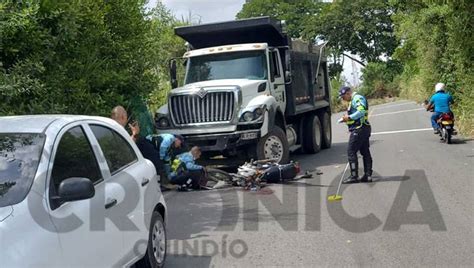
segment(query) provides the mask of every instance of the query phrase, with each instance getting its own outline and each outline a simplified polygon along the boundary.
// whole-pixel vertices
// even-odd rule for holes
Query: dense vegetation
[[[6,0],[0,3],[0,115],[42,113],[96,114],[108,116],[112,107],[119,104],[129,108],[132,104],[136,110],[145,99],[150,106],[155,107],[162,103],[168,87],[167,59],[183,54],[184,42],[173,34],[173,27],[179,23],[160,2],[155,9],[149,10],[145,9],[145,0],[98,1],[94,0],[71,1],[67,0],[26,0],[22,1]]]
[[[79,1],[57,0],[3,0],[0,4],[0,114],[60,113],[108,115],[111,108],[118,104],[144,111],[143,101],[153,110],[163,103],[169,88],[167,66],[167,59],[183,54],[184,42],[173,34],[173,27],[180,24],[160,2],[154,10],[145,9],[146,0],[127,0],[107,1],[85,0]],[[403,97],[420,101],[429,98],[437,81],[445,82],[456,100],[455,111],[462,131],[473,136],[474,95],[473,90],[473,24],[474,5],[472,1],[424,0],[337,0],[330,3],[311,0],[254,0],[245,4],[237,17],[242,18],[266,15],[286,20],[291,37],[304,39],[313,42],[328,41],[328,49],[333,63],[330,71],[334,86],[342,85],[344,81],[341,76],[343,61],[353,54],[359,55],[355,60],[365,67],[362,74],[363,84],[359,90],[370,97],[381,97],[399,94]]]
[[[343,55],[356,54],[361,58],[356,60],[365,67],[362,74],[363,85],[358,90],[370,97],[379,97],[399,95],[419,101],[427,99],[434,91],[435,82],[445,82],[449,92],[453,94],[456,102],[454,108],[460,128],[465,134],[474,135],[473,117],[474,113],[473,66],[473,25],[474,3],[470,1],[426,0],[336,0],[331,3],[307,0],[298,1],[282,0],[253,0],[244,5],[237,17],[241,18],[266,15],[287,21],[289,34],[294,38],[301,38],[312,42],[327,41],[332,61],[331,72],[333,86],[344,84],[341,78]]]

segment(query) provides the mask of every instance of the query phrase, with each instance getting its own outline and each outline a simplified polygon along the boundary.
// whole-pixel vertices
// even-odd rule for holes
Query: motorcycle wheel
[[[207,177],[208,181],[218,182],[219,181],[224,181],[230,183],[232,183],[233,179],[233,177],[228,173],[222,170],[210,168],[208,168],[207,171]]]
[[[452,139],[452,130],[446,130],[446,135],[447,135],[445,139],[447,144],[451,144],[452,142],[451,137]]]
[[[448,142],[448,134],[449,136],[447,129],[443,128],[441,130],[441,137],[443,142],[447,144]]]

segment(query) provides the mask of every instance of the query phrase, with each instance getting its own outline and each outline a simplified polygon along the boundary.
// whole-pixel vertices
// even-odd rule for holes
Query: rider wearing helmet
[[[454,102],[452,97],[449,93],[445,92],[445,83],[437,83],[435,86],[435,93],[430,99],[428,109],[429,110],[434,107],[434,111],[431,117],[431,123],[435,134],[439,134],[439,127],[437,121],[440,116],[444,113],[452,113],[450,108],[450,104]]]

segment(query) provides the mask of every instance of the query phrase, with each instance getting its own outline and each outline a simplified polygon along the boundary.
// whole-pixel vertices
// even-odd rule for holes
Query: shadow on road
[[[453,138],[452,141],[451,145],[458,145],[467,144],[469,142],[474,140],[474,139],[457,138],[456,138]]]
[[[409,180],[411,178],[408,176],[374,176],[373,179],[372,183],[387,182],[401,182]]]

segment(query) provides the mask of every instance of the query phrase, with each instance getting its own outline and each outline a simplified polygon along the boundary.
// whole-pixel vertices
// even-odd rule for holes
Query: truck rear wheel
[[[317,115],[311,115],[306,118],[304,127],[303,140],[303,145],[306,153],[314,154],[319,152],[321,150],[322,136],[322,128],[321,123]]]
[[[279,127],[275,126],[269,132],[269,133],[260,139],[257,145],[257,157],[259,160],[268,159],[277,159],[279,163],[289,163],[289,147],[285,132]]]
[[[331,119],[330,114],[326,112],[324,112],[324,113],[320,115],[320,120],[322,124],[322,141],[321,148],[323,149],[327,149],[331,147],[332,139]]]

